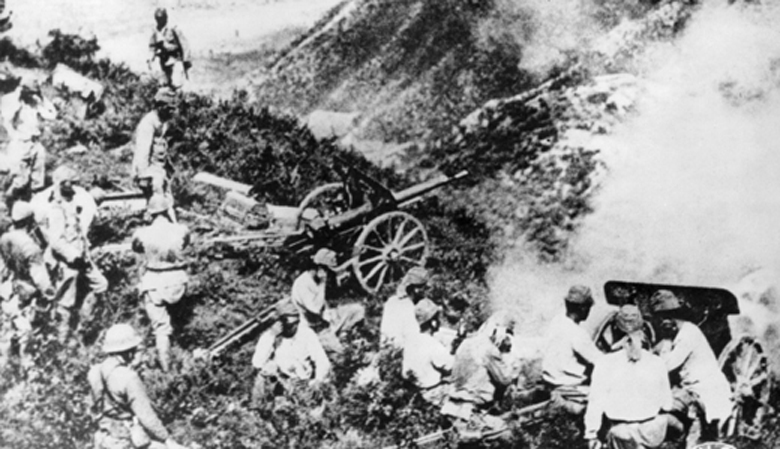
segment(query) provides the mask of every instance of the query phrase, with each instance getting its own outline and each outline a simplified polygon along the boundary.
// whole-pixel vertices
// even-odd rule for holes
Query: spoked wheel
[[[319,218],[326,219],[331,216],[337,215],[344,212],[349,209],[348,198],[347,194],[342,183],[330,183],[319,187],[310,192],[300,203],[296,216],[296,229],[301,229],[302,224],[306,219]],[[308,211],[316,211],[315,217],[307,217]]]
[[[615,344],[623,337],[622,333],[616,326],[615,320],[617,315],[617,311],[612,311],[601,323],[594,334],[594,342],[598,349],[605,353],[616,351]],[[643,329],[647,342],[652,346],[655,342],[655,334],[652,325],[648,320],[643,323]]]
[[[726,436],[740,435],[755,439],[760,438],[763,420],[769,409],[768,403],[771,389],[771,379],[768,359],[761,344],[754,336],[741,336],[728,344],[719,357],[719,365],[731,385],[735,406],[726,426]]]
[[[397,211],[384,214],[375,218],[366,225],[357,239],[353,249],[353,270],[356,278],[365,290],[373,293],[378,291],[384,284],[398,281],[412,266],[423,266],[428,256],[429,245],[427,234],[421,222],[411,215],[404,212]]]

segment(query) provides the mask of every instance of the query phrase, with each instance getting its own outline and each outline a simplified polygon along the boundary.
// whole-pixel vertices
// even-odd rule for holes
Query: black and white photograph
[[[412,449],[774,449],[780,446],[780,68],[780,2],[760,0],[0,0],[0,449],[239,449],[243,448]]]

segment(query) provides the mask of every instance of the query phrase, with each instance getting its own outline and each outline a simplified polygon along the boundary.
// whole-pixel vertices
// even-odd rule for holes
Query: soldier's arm
[[[604,368],[600,369],[600,365],[596,365],[593,372],[591,387],[588,399],[588,402],[584,417],[584,423],[585,427],[584,438],[587,440],[595,439],[602,423],[602,416],[604,412],[604,405],[603,400],[606,394],[606,382]]]
[[[513,381],[510,369],[499,354],[487,354],[486,367],[490,376],[494,383],[504,386],[508,385]]]
[[[603,355],[598,349],[593,341],[584,329],[580,328],[580,333],[574,337],[574,351],[577,356],[591,366],[595,365],[596,361]]]
[[[276,374],[276,368],[272,363],[272,358],[274,350],[274,342],[279,330],[278,322],[273,327],[262,333],[256,345],[252,360],[252,366],[260,370],[265,375],[272,375]]]
[[[141,380],[135,372],[130,372],[127,376],[126,393],[131,409],[141,425],[153,439],[163,442],[169,439],[170,435],[162,423],[154,409],[148,396],[145,388]]]

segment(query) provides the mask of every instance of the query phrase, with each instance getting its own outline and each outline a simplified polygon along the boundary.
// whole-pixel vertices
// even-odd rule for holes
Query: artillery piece
[[[327,247],[337,251],[339,263],[338,273],[347,276],[350,270],[362,288],[369,292],[377,292],[383,285],[397,281],[412,267],[424,265],[429,255],[430,245],[426,230],[421,222],[409,213],[399,210],[421,200],[424,194],[467,176],[469,172],[463,171],[451,177],[443,175],[395,193],[352,166],[342,176],[343,182],[324,185],[314,190],[304,198],[297,208],[267,205],[266,212],[277,225],[266,230],[244,235],[227,236],[210,240],[215,243],[245,242],[265,246],[282,246],[298,254],[311,254],[320,248]],[[231,190],[221,208],[228,215],[241,218],[257,212],[260,203],[248,196],[251,186],[217,177],[207,173],[200,173],[193,179]]]

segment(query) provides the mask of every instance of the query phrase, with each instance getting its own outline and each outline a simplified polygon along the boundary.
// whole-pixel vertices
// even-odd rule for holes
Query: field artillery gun
[[[362,288],[371,293],[377,292],[383,285],[397,281],[412,267],[424,265],[429,255],[430,245],[426,230],[420,220],[401,209],[421,200],[426,193],[468,176],[468,172],[463,171],[451,176],[442,175],[400,191],[395,192],[351,166],[342,176],[344,182],[327,184],[317,188],[307,195],[296,208],[267,205],[267,212],[273,224],[268,230],[242,235],[229,236],[212,239],[214,243],[245,243],[266,246],[282,246],[297,254],[308,255],[323,247],[334,249],[338,256],[339,266],[336,271],[345,277],[351,272]],[[261,204],[249,196],[252,186],[224,179],[205,173],[199,173],[194,180],[230,189],[221,209],[226,215],[242,220],[251,215]]]

